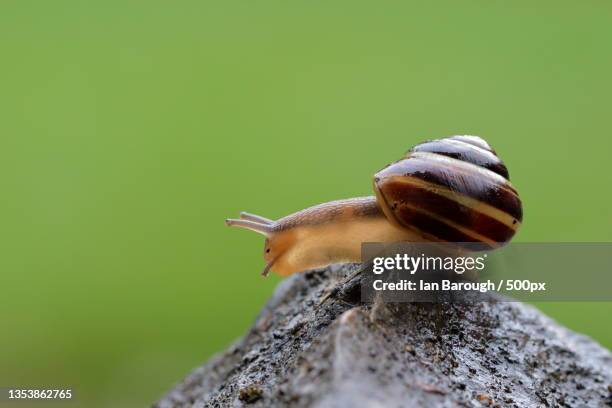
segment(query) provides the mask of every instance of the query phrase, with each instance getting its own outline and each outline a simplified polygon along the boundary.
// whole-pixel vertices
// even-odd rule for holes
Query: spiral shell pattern
[[[486,141],[476,136],[453,136],[447,138],[425,142],[415,146],[400,160],[387,166],[374,176],[374,187],[379,203],[388,219],[395,224],[418,232],[426,239],[440,242],[475,243],[486,249],[497,247],[506,243],[514,236],[522,221],[522,203],[516,190],[510,182],[507,168]]]

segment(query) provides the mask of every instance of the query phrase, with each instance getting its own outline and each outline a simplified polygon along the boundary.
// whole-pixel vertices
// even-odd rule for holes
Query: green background
[[[611,142],[612,3],[600,1],[466,1],[462,2],[362,1],[43,1],[5,0],[0,3],[0,322],[0,386],[73,386],[80,406],[133,407],[154,401],[192,369],[244,333],[280,279],[260,277],[262,240],[257,234],[225,228],[223,219],[245,210],[276,218],[321,201],[370,194],[370,175],[421,140],[455,134],[476,134],[487,138],[505,160],[524,201],[525,221],[517,241],[612,241]],[[562,323],[612,347],[611,305],[602,303],[540,305]]]

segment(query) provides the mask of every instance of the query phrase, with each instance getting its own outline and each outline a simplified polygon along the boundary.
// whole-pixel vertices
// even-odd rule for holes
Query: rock
[[[245,337],[192,373],[154,406],[159,408],[178,407],[457,407],[612,407],[612,354],[592,340],[562,327],[530,306],[497,298],[491,301],[472,304],[440,304],[418,303],[390,304],[361,304],[358,284],[339,281],[356,270],[356,265],[345,265],[295,275],[282,282]]]

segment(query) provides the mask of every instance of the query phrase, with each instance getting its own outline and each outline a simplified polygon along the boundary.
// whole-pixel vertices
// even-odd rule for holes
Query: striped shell
[[[397,225],[414,230],[430,240],[443,242],[476,243],[477,247],[492,248],[508,242],[516,232],[522,221],[522,204],[517,192],[510,182],[507,169],[487,142],[477,136],[455,136],[420,144],[412,148],[403,159],[389,165],[374,176],[374,188],[379,202],[388,219]]]

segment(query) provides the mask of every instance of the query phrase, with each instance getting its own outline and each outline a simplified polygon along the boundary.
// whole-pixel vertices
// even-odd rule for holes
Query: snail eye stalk
[[[262,224],[266,224],[269,225],[274,223],[274,221],[267,218],[246,212],[241,212],[240,215],[240,219],[252,221]]]
[[[233,226],[241,228],[248,229],[261,234],[267,236],[272,233],[272,226],[269,224],[264,224],[249,220],[245,219],[226,219],[225,221],[227,226]]]

